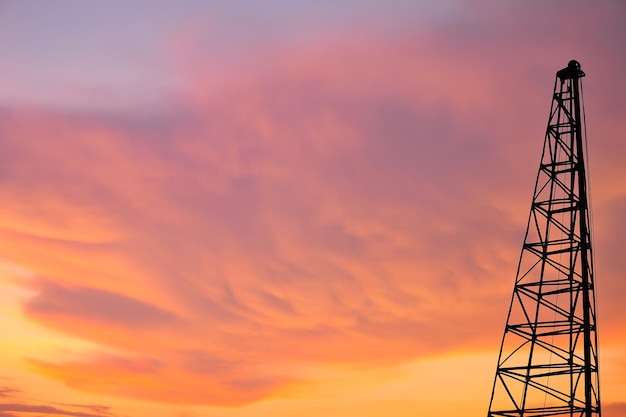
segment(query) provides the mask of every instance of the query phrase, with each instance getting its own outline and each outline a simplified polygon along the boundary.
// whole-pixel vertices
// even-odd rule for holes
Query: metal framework
[[[500,352],[488,413],[488,417],[502,416],[515,417],[558,416],[601,417],[600,402],[593,263],[585,165],[584,111],[581,120],[581,78],[585,76],[578,62],[570,61],[567,67],[557,72],[549,120],[528,223]]]

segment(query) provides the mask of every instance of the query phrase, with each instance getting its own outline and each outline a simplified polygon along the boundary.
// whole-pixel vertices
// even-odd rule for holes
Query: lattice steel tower
[[[594,276],[585,162],[586,140],[584,136],[584,111],[581,107],[582,79],[585,75],[577,61],[570,61],[567,67],[557,72],[549,120],[527,228],[503,338],[489,407],[488,416],[534,417],[540,416],[601,417],[600,403]]]

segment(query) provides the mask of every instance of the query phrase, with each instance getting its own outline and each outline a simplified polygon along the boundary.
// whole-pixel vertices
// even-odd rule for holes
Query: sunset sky
[[[543,143],[556,71],[577,58],[587,75],[583,80],[588,139],[599,322],[600,379],[604,417],[626,417],[626,1],[377,0],[185,0],[79,1],[0,0],[0,417],[334,417],[485,416]]]

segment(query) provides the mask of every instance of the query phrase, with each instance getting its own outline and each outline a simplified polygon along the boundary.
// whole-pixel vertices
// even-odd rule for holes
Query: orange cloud
[[[23,304],[27,318],[69,335],[97,343],[102,352],[81,352],[67,360],[71,347],[62,347],[60,357],[29,359],[37,372],[86,392],[173,403],[238,406],[276,396],[315,378],[302,369],[311,364],[354,367],[390,365],[451,351],[497,349],[523,234],[550,96],[552,65],[545,79],[533,79],[519,63],[536,52],[525,49],[516,60],[492,61],[490,48],[465,51],[463,42],[451,38],[363,39],[357,36],[332,43],[310,43],[297,50],[273,51],[269,63],[220,88],[201,74],[210,63],[201,63],[191,79],[187,95],[149,116],[58,113],[40,110],[4,110],[0,126],[4,181],[0,187],[0,252],[34,272],[35,278],[15,283],[34,292]],[[608,231],[622,229],[624,189],[599,189],[603,203],[597,226],[604,234],[598,247],[610,248],[599,258],[606,266],[599,293],[612,341],[621,328],[620,275],[619,236]],[[609,162],[598,172],[601,183],[619,164],[614,154],[625,146],[609,138],[612,151],[600,151],[597,159]]]
[[[617,403],[606,403],[602,405],[602,409],[603,415],[606,415],[608,417],[622,417],[626,416],[626,403],[621,402]]]
[[[99,355],[91,360],[82,362],[77,361],[54,364],[33,360],[32,364],[45,375],[65,382],[68,386],[82,391],[102,393],[119,397],[128,397],[175,404],[212,404],[222,406],[238,406],[263,399],[272,394],[278,386],[283,386],[288,382],[285,377],[279,378],[272,376],[256,376],[244,373],[241,369],[227,362],[209,358],[198,357],[196,353],[190,353],[182,367],[177,368],[170,363],[138,358],[127,358]]]

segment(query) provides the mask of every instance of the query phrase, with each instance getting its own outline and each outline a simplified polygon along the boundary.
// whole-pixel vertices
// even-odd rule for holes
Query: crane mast
[[[598,353],[595,292],[587,177],[585,166],[586,138],[584,134],[584,110],[582,106],[582,79],[585,75],[577,61],[571,60],[567,67],[557,71],[549,119],[528,222],[498,361],[487,417],[537,417],[542,416],[601,417],[598,371]]]

